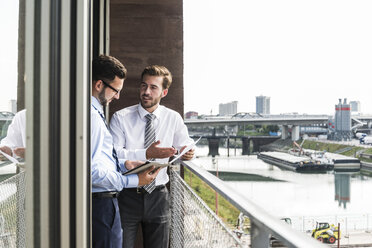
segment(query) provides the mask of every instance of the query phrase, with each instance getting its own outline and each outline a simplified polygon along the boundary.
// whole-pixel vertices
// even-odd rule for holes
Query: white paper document
[[[0,150],[0,153],[7,159],[13,163],[17,163],[16,164],[20,163],[17,159]]]
[[[180,158],[187,152],[193,148],[195,147],[195,146],[199,141],[202,137],[201,135],[201,137],[192,143],[185,147],[186,148],[171,161],[169,162],[170,164],[174,162]]]
[[[185,147],[183,151],[175,157],[170,162],[166,163],[160,163],[153,161],[148,161],[145,163],[134,168],[123,173],[123,175],[125,175],[136,174],[145,170],[146,170],[152,166],[155,166],[155,171],[157,168],[161,168],[169,166],[171,164],[182,157],[185,153],[189,151],[193,148],[194,148],[197,143],[199,142],[202,137],[200,137],[197,140]]]

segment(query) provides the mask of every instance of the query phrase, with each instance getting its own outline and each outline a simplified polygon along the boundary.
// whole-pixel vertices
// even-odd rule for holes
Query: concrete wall
[[[140,74],[145,66],[153,64],[165,65],[171,72],[173,76],[173,82],[170,88],[168,95],[162,100],[162,104],[175,110],[183,116],[183,108],[184,104],[183,99],[183,4],[182,0],[111,0],[110,5],[110,55],[117,57],[126,67],[128,71],[128,77],[124,84],[124,88],[120,96],[120,100],[114,101],[110,104],[110,116],[116,111],[127,106],[139,103],[139,95],[138,90],[140,79]]]

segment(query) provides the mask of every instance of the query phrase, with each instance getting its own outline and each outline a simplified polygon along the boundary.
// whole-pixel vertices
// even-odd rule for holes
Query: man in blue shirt
[[[151,168],[141,173],[127,176],[123,176],[121,173],[125,168],[132,168],[139,165],[141,161],[131,161],[123,159],[118,160],[113,144],[112,137],[108,129],[103,110],[103,106],[107,105],[114,99],[118,99],[126,76],[126,69],[115,57],[101,55],[93,60],[92,67],[93,74],[92,78],[91,117],[91,174],[92,186],[92,241],[93,247],[116,247],[118,248],[122,246],[122,233],[120,217],[117,198],[119,192],[124,188],[136,187],[148,184],[155,178],[159,170],[152,174],[154,167]]]

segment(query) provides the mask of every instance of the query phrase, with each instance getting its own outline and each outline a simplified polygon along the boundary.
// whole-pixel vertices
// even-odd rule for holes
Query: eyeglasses
[[[113,87],[112,86],[101,79],[101,80],[105,86],[109,87],[111,89],[115,92],[116,92],[117,95],[120,91],[121,90],[118,90]]]

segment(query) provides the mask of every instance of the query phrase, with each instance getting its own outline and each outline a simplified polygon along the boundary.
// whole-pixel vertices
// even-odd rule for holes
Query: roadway
[[[333,116],[325,115],[268,115],[264,116],[252,116],[246,117],[232,116],[219,116],[207,117],[200,119],[185,119],[184,123],[188,126],[198,126],[205,125],[203,126],[218,125],[238,125],[242,124],[265,125],[288,125],[305,126],[314,125],[325,126],[328,124],[328,120],[333,118]],[[372,116],[367,115],[363,116],[361,115],[359,116],[352,116],[352,118],[356,119],[363,122],[372,122]]]

